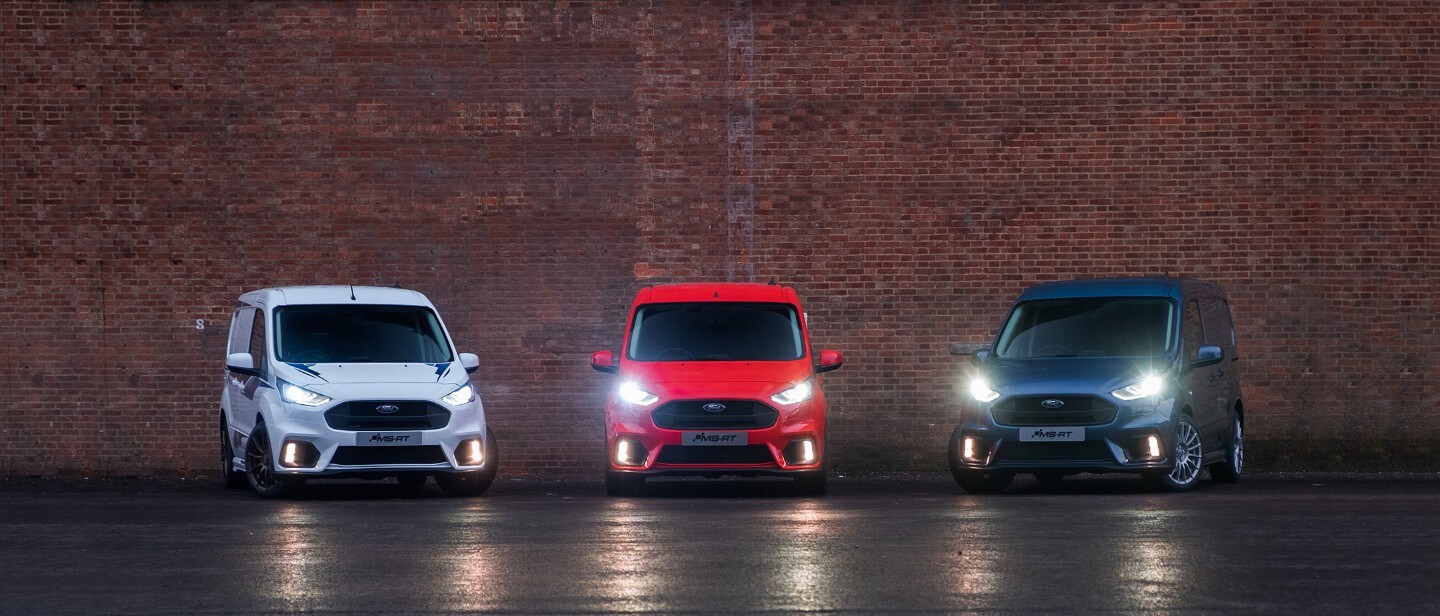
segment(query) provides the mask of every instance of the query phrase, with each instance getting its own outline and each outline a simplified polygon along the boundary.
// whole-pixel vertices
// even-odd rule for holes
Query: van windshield
[[[996,347],[997,356],[1004,358],[1076,357],[1134,357],[1162,355],[1172,350],[1174,343],[1174,303],[1164,298],[1074,298],[1028,301],[1016,308],[1003,328]]]
[[[637,311],[629,338],[628,352],[630,359],[638,361],[791,361],[805,357],[799,318],[794,308],[787,304],[702,302],[654,304],[643,306]]]
[[[281,306],[276,312],[275,349],[279,361],[298,363],[439,363],[452,361],[451,349],[435,314],[427,308],[416,306],[340,305]]]

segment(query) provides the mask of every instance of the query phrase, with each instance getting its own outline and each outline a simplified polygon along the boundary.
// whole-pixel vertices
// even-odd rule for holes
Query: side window
[[[248,343],[248,349],[254,360],[256,367],[261,371],[262,377],[266,375],[266,331],[263,310],[254,310],[254,315],[250,331],[250,335]]]
[[[1205,335],[1199,308],[1195,300],[1187,300],[1183,306],[1182,321],[1182,337],[1184,358],[1194,358],[1200,346],[1204,345]]]
[[[251,307],[243,307],[236,310],[232,316],[227,353],[248,352],[250,344],[251,330],[256,309]]]
[[[1207,344],[1227,348],[1233,348],[1233,328],[1226,302],[1222,299],[1207,296],[1202,303],[1202,315]]]

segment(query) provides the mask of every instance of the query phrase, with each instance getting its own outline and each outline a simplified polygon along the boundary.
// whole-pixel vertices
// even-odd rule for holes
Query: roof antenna
[[[768,284],[772,286],[774,286],[778,285],[778,278],[774,277],[772,277]]]
[[[349,285],[350,287],[350,298],[352,301],[357,299],[356,298],[354,292],[354,287],[353,283]]]
[[[401,283],[397,280],[396,280],[393,286],[393,288],[400,289],[401,287]]]

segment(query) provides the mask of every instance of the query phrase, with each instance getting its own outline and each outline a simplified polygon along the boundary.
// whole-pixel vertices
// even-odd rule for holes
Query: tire
[[[496,478],[500,461],[500,454],[497,443],[488,429],[485,438],[485,450],[487,465],[483,470],[458,473],[440,473],[435,475],[436,482],[447,495],[458,497],[472,497],[481,495],[492,486]]]
[[[1238,482],[1243,471],[1244,457],[1243,425],[1238,417],[1233,420],[1230,434],[1226,441],[1227,453],[1226,459],[1212,464],[1208,467],[1213,481],[1220,483],[1234,483]]]
[[[226,489],[240,489],[247,486],[248,482],[244,473],[235,471],[233,462],[234,452],[231,443],[231,436],[227,421],[222,414],[220,422],[220,456],[221,460],[220,477],[222,486]]]
[[[246,478],[252,490],[260,496],[266,498],[280,498],[286,496],[303,483],[303,479],[282,477],[274,473],[275,458],[271,451],[267,430],[263,422],[257,422],[247,442],[246,451]]]
[[[643,486],[645,476],[628,473],[619,473],[610,471],[606,473],[605,482],[607,495],[615,497],[625,497],[637,495]]]
[[[794,487],[797,494],[803,496],[821,496],[825,494],[827,490],[827,472],[823,469],[816,471],[810,471],[796,476],[794,481],[795,485]]]
[[[1173,492],[1183,492],[1191,489],[1198,483],[1203,465],[1204,456],[1199,430],[1187,419],[1181,419],[1176,426],[1176,432],[1172,454],[1176,464],[1167,472],[1150,474],[1145,476],[1152,489]]]
[[[958,427],[949,440],[949,449],[948,456],[949,466],[952,476],[959,486],[967,492],[981,494],[992,494],[1001,492],[1013,482],[1014,473],[1007,471],[981,471],[965,468],[960,462],[960,452],[958,446],[960,433]]]

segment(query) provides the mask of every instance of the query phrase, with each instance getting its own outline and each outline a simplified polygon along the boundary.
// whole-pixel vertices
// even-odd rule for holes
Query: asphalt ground
[[[300,498],[271,502],[202,481],[0,479],[0,614],[454,613],[877,613],[1440,614],[1440,475],[1252,475],[1236,486],[1205,483],[1189,494],[1150,494],[1137,479],[1117,476],[1071,478],[1054,490],[1023,479],[1001,496],[963,494],[945,474],[833,478],[827,497],[794,497],[784,481],[699,480],[653,484],[638,498],[607,498],[599,482],[500,481],[482,498],[448,498],[433,486],[412,490],[389,482],[314,483]]]

